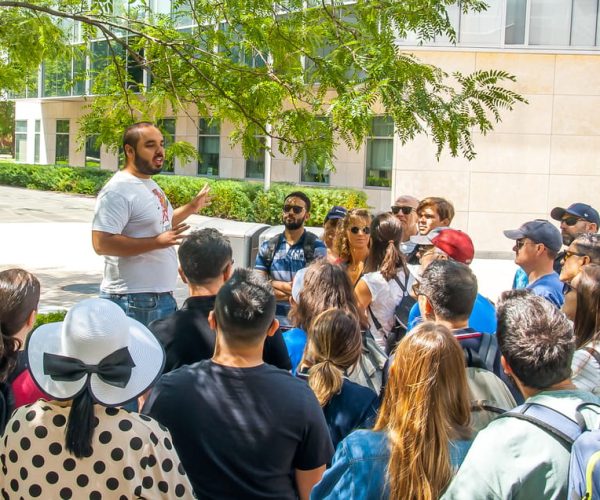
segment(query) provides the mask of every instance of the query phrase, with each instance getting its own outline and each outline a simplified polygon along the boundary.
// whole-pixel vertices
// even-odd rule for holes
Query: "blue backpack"
[[[538,403],[525,403],[502,415],[498,418],[512,417],[527,421],[535,425],[554,437],[558,441],[571,453],[568,483],[568,500],[593,499],[600,499],[600,429],[589,429],[581,412],[581,408],[586,407],[594,408],[600,414],[600,406],[592,403],[584,403],[578,406],[575,413],[575,420],[552,408]]]

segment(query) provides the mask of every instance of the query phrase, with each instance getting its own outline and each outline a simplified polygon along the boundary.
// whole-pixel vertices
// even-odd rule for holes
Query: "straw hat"
[[[42,391],[59,401],[73,399],[87,386],[95,401],[106,406],[120,405],[137,397],[148,389],[161,374],[165,359],[164,350],[152,333],[142,324],[126,315],[118,305],[106,299],[93,298],[84,300],[72,307],[62,322],[46,324],[39,327],[28,337],[27,352],[30,370],[35,381]]]

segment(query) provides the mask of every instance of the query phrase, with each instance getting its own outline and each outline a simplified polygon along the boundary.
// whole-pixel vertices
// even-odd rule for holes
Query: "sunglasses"
[[[573,256],[583,257],[585,254],[578,253],[576,252],[566,251],[564,255],[563,260],[566,261]]]
[[[287,213],[291,211],[295,214],[298,215],[304,210],[304,207],[297,206],[291,205],[284,205],[283,210],[284,213]]]
[[[397,215],[400,211],[405,215],[409,215],[412,211],[416,210],[412,207],[408,206],[393,206],[392,205],[391,210],[394,215]]]
[[[362,231],[364,233],[362,234],[369,235],[370,233],[370,227],[366,226],[362,228],[355,226],[354,226],[350,228],[350,230],[353,234],[357,234]]]
[[[524,239],[518,239],[517,241],[516,239],[515,246],[517,250],[519,250],[525,245],[528,243],[534,244],[538,244],[534,242],[527,241]]]
[[[562,219],[561,218],[561,222],[566,224],[568,226],[574,226],[578,221],[583,220],[585,220],[575,216],[570,216]]]

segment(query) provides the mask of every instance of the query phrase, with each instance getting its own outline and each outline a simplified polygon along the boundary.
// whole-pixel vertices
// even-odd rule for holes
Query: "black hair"
[[[456,320],[467,319],[471,314],[477,294],[477,278],[467,265],[456,261],[439,259],[433,262],[423,272],[419,286],[419,293],[427,297],[436,316],[448,320]]]
[[[0,272],[0,382],[4,382],[16,363],[21,343],[15,336],[25,325],[34,310],[38,309],[40,294],[40,282],[34,275],[22,269],[15,268]]]
[[[210,281],[222,274],[225,268],[232,258],[232,248],[228,238],[214,228],[205,228],[190,233],[183,241],[180,246],[178,252],[179,260],[181,268],[188,281],[195,285],[200,285]]]
[[[538,389],[545,389],[570,378],[572,360],[575,348],[575,340],[572,326],[564,314],[546,299],[535,295],[528,290],[513,290],[502,293],[497,310],[497,337],[500,350],[511,369],[519,380],[526,386]]]
[[[143,121],[135,123],[127,127],[123,135],[123,148],[125,151],[125,146],[129,145],[135,150],[140,139],[140,133],[141,129],[149,127],[156,127],[156,125],[150,122]]]
[[[600,264],[600,234],[594,233],[584,233],[577,236],[572,242],[576,247],[577,251],[589,257],[591,263],[596,264]]]
[[[306,212],[310,212],[311,208],[311,202],[309,198],[304,192],[299,191],[295,191],[290,193],[285,197],[284,202],[288,200],[289,198],[294,197],[300,198],[305,203],[306,207]]]
[[[266,334],[275,317],[276,300],[271,285],[260,272],[248,269],[239,268],[234,271],[231,278],[220,288],[215,301],[214,312],[218,328],[228,342],[249,345],[256,343]]]
[[[87,386],[84,390],[74,398],[72,402],[65,433],[65,448],[78,458],[91,457],[93,450],[91,443],[94,432],[94,404],[93,399]]]
[[[401,269],[408,273],[403,255],[399,247],[402,235],[402,226],[396,217],[388,213],[381,213],[374,217],[371,223],[371,236],[369,254],[365,264],[365,273],[379,271],[386,281],[391,280],[398,272]]]

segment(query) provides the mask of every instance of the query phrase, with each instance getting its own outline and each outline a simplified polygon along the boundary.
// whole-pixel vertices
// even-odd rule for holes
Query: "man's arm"
[[[307,500],[310,498],[310,494],[313,488],[321,479],[326,469],[326,465],[323,465],[317,468],[309,470],[305,470],[295,469],[295,477],[298,493],[300,500]]]
[[[208,184],[205,184],[201,191],[188,203],[174,210],[172,221],[172,225],[175,226],[183,222],[191,215],[196,213],[210,202],[209,192],[210,188]]]
[[[99,255],[106,255],[120,257],[125,257],[139,255],[150,251],[169,247],[180,243],[185,236],[181,233],[189,229],[189,225],[181,223],[170,230],[162,233],[154,237],[136,238],[94,230],[92,232],[92,242],[95,252]]]
[[[273,280],[271,282],[275,295],[275,296],[278,301],[285,300],[287,301],[291,295],[292,286],[292,282],[289,282]]]

